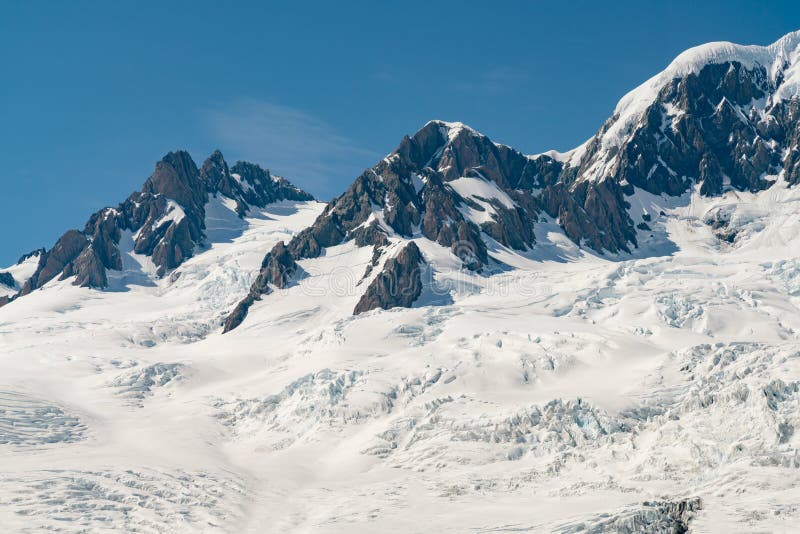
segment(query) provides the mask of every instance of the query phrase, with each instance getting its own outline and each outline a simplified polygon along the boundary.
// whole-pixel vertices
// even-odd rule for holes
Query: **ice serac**
[[[123,231],[130,232],[134,239],[133,252],[149,256],[156,268],[156,275],[162,276],[194,255],[197,249],[205,243],[205,224],[206,206],[212,197],[223,196],[235,202],[237,214],[242,218],[251,207],[262,207],[280,200],[311,200],[311,195],[253,163],[239,162],[230,169],[219,151],[215,151],[199,169],[186,151],[169,152],[156,164],[153,174],[143,183],[142,190],[131,194],[125,201],[113,208],[104,208],[91,216],[82,231],[70,230],[59,239],[51,250],[38,250],[39,262],[34,273],[22,286],[20,291],[0,304],[29,293],[57,277],[61,279],[73,278],[73,284],[85,287],[104,288],[108,283],[107,270],[122,270],[120,240]]]
[[[595,520],[584,522],[578,525],[570,525],[557,531],[563,534],[574,532],[613,532],[619,534],[632,534],[644,532],[671,533],[680,534],[690,532],[690,524],[696,515],[702,508],[702,500],[698,498],[691,498],[675,501],[645,501],[641,506],[615,514],[605,514]]]

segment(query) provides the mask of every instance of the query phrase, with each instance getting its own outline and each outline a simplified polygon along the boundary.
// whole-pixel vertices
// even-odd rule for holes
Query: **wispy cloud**
[[[352,140],[340,134],[328,123],[316,116],[294,108],[256,99],[244,99],[223,107],[208,109],[203,112],[203,118],[210,130],[212,138],[226,151],[230,151],[238,157],[257,162],[286,177],[323,199],[337,195],[365,168],[372,165],[381,155],[362,147]]]
[[[501,94],[515,89],[530,79],[530,74],[526,71],[518,68],[506,66],[497,66],[471,79],[467,79],[459,81],[454,84],[455,89],[461,91],[482,96],[489,96]]]
[[[379,70],[369,74],[369,78],[374,81],[381,82],[390,82],[395,79],[392,73],[388,71],[384,70]]]

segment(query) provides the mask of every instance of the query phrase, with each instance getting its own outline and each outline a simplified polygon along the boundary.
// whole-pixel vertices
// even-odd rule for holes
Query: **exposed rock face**
[[[157,162],[154,172],[147,180],[142,189],[142,193],[154,196],[162,196],[175,201],[182,206],[186,212],[201,212],[207,199],[207,191],[200,180],[199,171],[187,151],[169,152],[161,161]]]
[[[774,90],[763,66],[748,70],[739,61],[708,65],[698,72],[673,81],[663,88],[644,116],[641,125],[621,147],[613,176],[655,194],[681,195],[694,182],[702,180],[704,194],[722,193],[721,175],[727,176],[732,187],[739,190],[759,191],[771,185],[763,176],[777,173],[781,166],[780,152],[769,141],[786,135],[784,125],[772,118],[772,113],[760,114],[754,110],[748,111],[748,106]]]
[[[199,176],[207,191],[216,191],[230,198],[240,198],[243,194],[241,184],[231,174],[229,167],[222,154],[219,150],[215,150],[206,160],[201,167],[199,171]],[[246,212],[246,205],[241,213]]]
[[[627,209],[629,205],[624,199],[625,189],[612,180],[604,180],[600,182],[580,182],[569,188],[565,183],[558,183],[545,188],[540,198],[543,209],[551,216],[557,218],[568,237],[577,243],[583,243],[598,251],[606,250],[612,252],[624,251],[630,252],[629,244],[636,246],[636,234]]]
[[[384,268],[370,284],[354,309],[354,315],[375,309],[389,309],[395,307],[410,307],[419,296],[422,290],[421,268],[424,262],[420,250],[412,240],[394,257],[387,259]]]
[[[85,235],[76,230],[69,230],[58,240],[53,248],[46,253],[40,256],[39,265],[33,275],[24,285],[20,294],[24,295],[40,287],[57,276],[67,268],[81,253],[90,243]]]
[[[268,294],[272,292],[271,286],[282,288],[287,287],[290,279],[299,267],[284,243],[279,241],[265,257],[262,263],[260,271],[247,296],[243,299],[226,319],[223,326],[223,333],[227,332],[239,326],[246,316],[250,306],[263,295]]]
[[[107,286],[107,281],[105,269],[102,261],[93,245],[84,248],[76,259],[65,267],[61,276],[62,280],[72,276],[76,276],[74,284],[83,287],[101,288]]]
[[[241,192],[235,194],[235,198],[249,206],[262,206],[278,200],[291,200],[300,201],[313,200],[312,196],[293,185],[282,177],[271,175],[268,170],[263,169],[258,165],[246,162],[237,162],[231,169],[232,174],[240,184]]]
[[[236,212],[243,217],[251,207],[262,207],[279,200],[312,200],[311,196],[282,178],[273,176],[267,171],[254,164],[239,162],[230,169],[219,151],[214,152],[199,170],[186,151],[170,152],[156,164],[153,174],[147,179],[140,192],[135,192],[116,208],[105,208],[92,215],[82,231],[70,230],[62,236],[50,251],[34,251],[40,255],[39,266],[17,296],[26,295],[56,277],[63,279],[75,276],[73,284],[87,287],[102,288],[107,286],[106,270],[121,270],[122,264],[119,244],[123,230],[134,234],[134,252],[151,256],[160,277],[192,256],[205,238],[205,206],[212,196],[223,195],[236,201]]]
[[[718,195],[726,187],[742,191],[758,191],[770,187],[779,172],[784,171],[788,183],[797,182],[797,150],[792,148],[797,139],[798,97],[774,99],[784,81],[781,74],[770,73],[765,66],[757,64],[746,66],[738,60],[708,63],[697,71],[671,80],[665,84],[634,126],[624,131],[628,134],[609,146],[609,131],[618,126],[619,116],[612,117],[589,143],[575,175],[594,179],[609,177],[620,183],[628,183],[655,194],[680,195],[695,183],[700,183],[702,195]]]
[[[105,268],[119,270],[122,268],[120,253],[117,245],[120,239],[120,229],[115,216],[115,211],[111,209],[106,209],[92,215],[87,224],[84,230],[84,235],[92,236],[92,247],[95,251],[101,263]]]
[[[0,284],[13,288],[16,284],[15,280],[11,274],[7,272],[0,272]]]
[[[244,162],[237,162],[230,170],[220,151],[215,151],[204,163],[199,172],[199,179],[204,185],[205,189],[213,194],[218,193],[235,200],[237,204],[236,212],[243,217],[251,206],[261,207],[279,200],[291,200],[300,201],[313,200],[312,196],[298,188],[283,178],[271,175],[268,171],[255,164]]]

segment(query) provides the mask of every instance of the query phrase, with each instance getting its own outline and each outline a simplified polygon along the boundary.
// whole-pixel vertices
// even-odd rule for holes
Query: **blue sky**
[[[187,148],[199,164],[216,147],[232,162],[242,158],[260,163],[326,200],[340,193],[358,173],[394,148],[401,138],[434,118],[465,122],[493,138],[528,153],[571,148],[592,135],[623,94],[663,68],[683,49],[716,39],[765,45],[800,26],[800,2],[470,2],[401,2],[145,2],[6,2],[0,21],[0,265],[12,264],[20,254],[41,246],[50,247],[65,229],[82,226],[93,211],[119,202],[142,184],[158,159],[171,149]]]

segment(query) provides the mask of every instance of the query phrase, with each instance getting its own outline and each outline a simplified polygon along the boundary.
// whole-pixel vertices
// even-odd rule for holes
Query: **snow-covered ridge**
[[[622,142],[624,135],[647,108],[656,98],[660,90],[671,80],[698,73],[705,65],[739,61],[745,68],[751,69],[757,66],[764,66],[772,82],[780,82],[774,97],[774,101],[792,98],[800,92],[800,30],[788,34],[768,46],[748,45],[741,45],[729,42],[712,42],[688,49],[676,57],[668,67],[622,97],[615,109],[616,121],[605,133],[602,139],[604,148],[618,145]]]
[[[486,138],[485,135],[468,125],[457,121],[447,121],[438,119],[434,119],[427,122],[422,129],[432,124],[438,125],[443,135],[447,140],[445,146],[451,144],[463,131],[474,137],[482,138]],[[545,156],[562,163],[566,163],[572,159],[576,152],[580,152],[586,143],[565,152],[561,152],[554,150],[548,150],[544,152],[524,156],[532,160]],[[492,144],[498,147],[505,147],[514,150],[514,147],[501,143],[492,140]],[[391,153],[388,157],[392,157]]]
[[[742,45],[725,41],[708,43],[691,48],[681,53],[663,70],[623,96],[615,107],[613,124],[602,134],[601,143],[603,148],[618,146],[624,141],[626,135],[657,97],[660,90],[672,80],[698,73],[706,65],[730,62],[738,62],[748,69],[764,66],[770,81],[776,85],[775,93],[766,105],[800,96],[800,30],[789,33],[770,45]],[[550,150],[527,156],[533,160],[545,156],[561,163],[578,166],[588,141],[572,149],[564,152]],[[439,125],[450,143],[464,130],[475,136],[483,135],[464,123],[439,120],[433,120],[428,122]]]
[[[37,252],[23,259],[19,263],[0,270],[0,272],[7,273],[14,281],[14,285],[8,287],[4,284],[0,284],[0,297],[13,295],[33,274],[37,267],[41,253]]]
[[[449,142],[452,142],[460,132],[464,130],[473,135],[480,135],[477,131],[463,123],[459,122],[451,122],[439,120],[433,120],[428,122],[436,124],[443,128],[445,134],[448,138]]]
[[[748,69],[763,65],[771,82],[776,84],[775,94],[764,105],[800,96],[800,30],[789,33],[770,45],[742,45],[725,41],[708,43],[691,48],[681,53],[663,70],[623,96],[615,107],[613,121],[601,136],[601,144],[604,149],[620,145],[647,108],[655,101],[660,90],[672,80],[698,73],[706,65],[730,62],[738,62]],[[591,138],[579,146],[566,151],[549,150],[526,156],[534,160],[544,156],[573,167],[579,165]],[[464,131],[475,137],[485,137],[480,132],[461,122],[436,119],[427,122],[424,128],[432,124],[439,126],[447,144],[451,143]],[[495,146],[508,146],[494,141]]]

